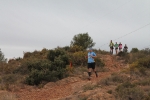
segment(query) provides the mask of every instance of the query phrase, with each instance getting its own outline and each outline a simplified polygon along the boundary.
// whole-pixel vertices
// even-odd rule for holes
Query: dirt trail
[[[84,85],[89,84],[87,83],[93,84],[99,81],[104,78],[108,77],[109,76],[113,73],[115,72],[119,72],[120,70],[124,68],[125,65],[120,61],[115,59],[117,59],[117,57],[115,56],[108,55],[105,55],[101,56],[101,59],[104,60],[105,64],[105,67],[109,70],[106,72],[100,72],[98,73],[99,77],[97,79],[93,73],[92,78],[92,80],[82,80],[81,78],[77,77],[70,77],[59,81],[54,84],[53,82],[48,83],[44,88],[38,89],[30,88],[32,89],[27,88],[29,89],[26,88],[14,93],[15,94],[18,96],[18,100],[59,100],[61,98],[65,97],[78,93],[80,93],[82,89],[81,89]]]

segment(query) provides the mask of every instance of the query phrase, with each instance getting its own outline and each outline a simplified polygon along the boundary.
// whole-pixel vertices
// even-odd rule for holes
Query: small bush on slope
[[[126,82],[120,85],[116,88],[117,95],[117,99],[118,98],[122,100],[142,100],[144,97],[144,93],[140,88],[136,87],[136,85],[130,83],[130,82]]]

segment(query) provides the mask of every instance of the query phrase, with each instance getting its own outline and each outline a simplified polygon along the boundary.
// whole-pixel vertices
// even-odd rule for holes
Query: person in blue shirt
[[[88,77],[89,81],[91,79],[91,75],[92,69],[95,73],[96,77],[98,77],[98,75],[95,69],[95,63],[94,58],[96,58],[97,57],[95,52],[92,51],[92,48],[89,48],[88,57],[88,71],[89,79]]]

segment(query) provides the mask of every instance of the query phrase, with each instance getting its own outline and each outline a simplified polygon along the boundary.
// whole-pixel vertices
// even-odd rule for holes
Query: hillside
[[[23,88],[16,91],[9,92],[3,91],[1,91],[1,97],[8,98],[6,95],[9,95],[11,99],[12,98],[18,100],[80,100],[80,99],[82,100],[86,98],[90,100],[115,100],[115,98],[112,94],[108,93],[109,90],[114,91],[114,90],[116,86],[102,86],[100,83],[101,80],[106,78],[110,76],[115,73],[120,73],[121,70],[126,68],[129,66],[122,61],[124,60],[117,60],[120,58],[116,56],[106,55],[100,55],[101,59],[104,61],[105,65],[104,70],[102,71],[99,70],[98,74],[99,76],[100,77],[96,78],[93,73],[92,77],[92,81],[91,79],[90,81],[86,79],[87,75],[86,71],[85,73],[84,71],[82,75],[74,75],[73,77],[69,77],[56,82],[50,82],[46,84],[43,88],[39,88],[32,86],[24,86]]]

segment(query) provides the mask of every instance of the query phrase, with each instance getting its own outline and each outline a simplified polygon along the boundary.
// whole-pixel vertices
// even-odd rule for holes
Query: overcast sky
[[[74,35],[87,32],[91,37],[96,44],[93,48],[105,50],[109,51],[108,43],[112,40],[115,42],[122,42],[123,45],[127,44],[130,50],[135,47],[142,49],[146,47],[150,47],[150,0],[0,0],[0,47],[6,58],[23,57],[23,51],[28,52],[26,51],[32,52],[35,50],[42,50],[43,48],[52,49],[58,46],[62,47],[65,46],[69,46],[72,39]]]

